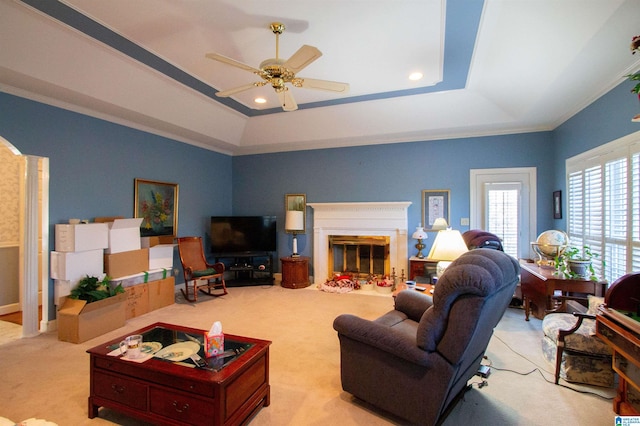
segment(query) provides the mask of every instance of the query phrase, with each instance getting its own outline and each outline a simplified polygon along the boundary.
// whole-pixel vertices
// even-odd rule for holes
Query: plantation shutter
[[[604,189],[606,210],[605,233],[604,231],[605,240],[606,276],[617,277],[624,275],[626,271],[627,259],[626,253],[628,217],[627,202],[627,158],[622,158],[605,163],[605,191]]]
[[[567,228],[571,245],[578,247],[589,245],[592,251],[601,254],[593,263],[597,276],[606,278],[610,283],[625,274],[634,271],[640,271],[640,132],[626,137],[567,160],[567,209],[568,213]]]
[[[631,233],[630,237],[631,243],[631,271],[640,271],[640,144],[636,144],[635,146],[632,146],[631,169],[631,198],[630,209]]]

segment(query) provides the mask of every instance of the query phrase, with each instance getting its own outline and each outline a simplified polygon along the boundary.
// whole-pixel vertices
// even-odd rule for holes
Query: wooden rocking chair
[[[180,258],[183,269],[186,290],[181,288],[181,290],[186,299],[191,302],[196,302],[198,290],[206,294],[213,296],[222,296],[228,294],[224,278],[224,272],[225,268],[224,264],[220,262],[213,264],[209,264],[206,260],[203,249],[202,241],[202,237],[182,237],[177,239]],[[214,290],[221,290],[221,292],[214,292]]]

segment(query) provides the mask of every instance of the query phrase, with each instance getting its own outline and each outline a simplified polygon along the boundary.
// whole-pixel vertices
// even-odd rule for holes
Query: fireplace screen
[[[363,278],[371,275],[384,276],[390,274],[389,250],[390,238],[387,236],[329,236],[329,272],[330,276],[347,273],[348,274]]]

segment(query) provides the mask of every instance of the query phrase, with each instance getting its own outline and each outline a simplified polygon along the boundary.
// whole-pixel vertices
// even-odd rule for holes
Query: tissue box
[[[207,334],[205,337],[205,351],[206,357],[212,357],[216,356],[224,351],[224,334],[212,335],[211,336]]]

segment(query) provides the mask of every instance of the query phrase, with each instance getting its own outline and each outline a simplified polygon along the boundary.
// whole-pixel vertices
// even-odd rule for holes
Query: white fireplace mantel
[[[346,202],[344,203],[307,203],[313,210],[314,247],[313,258],[315,284],[323,284],[328,277],[328,256],[329,236],[336,235],[371,236],[388,236],[390,240],[390,266],[394,268],[398,277],[404,269],[405,276],[408,276],[407,234],[408,230],[408,207],[413,203],[409,202]]]

